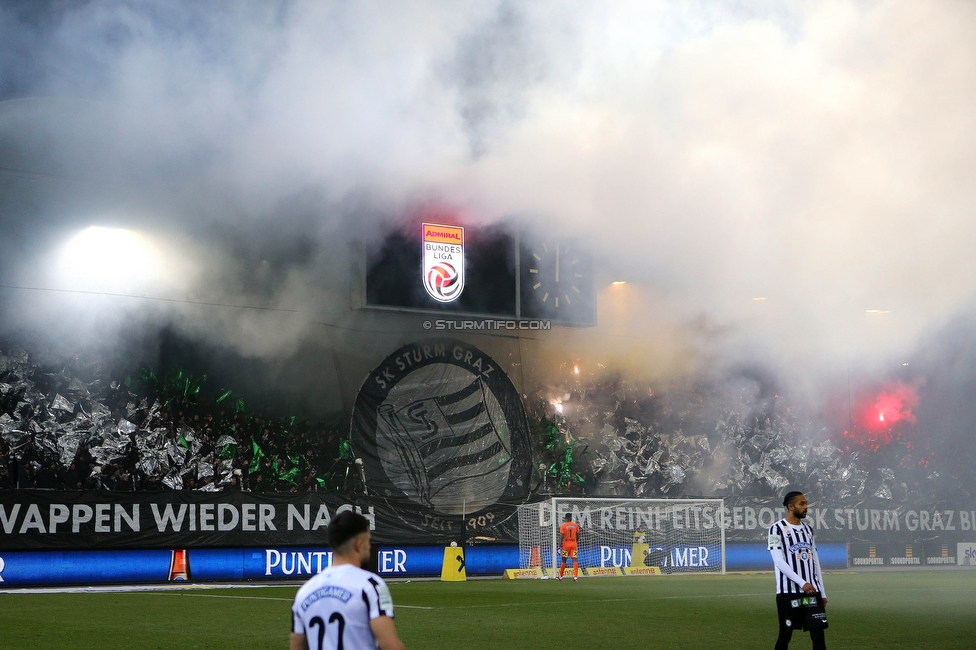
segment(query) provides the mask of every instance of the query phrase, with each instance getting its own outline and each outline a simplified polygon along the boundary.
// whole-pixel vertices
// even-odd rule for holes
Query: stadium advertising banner
[[[385,577],[409,577],[441,574],[444,558],[444,546],[383,546],[377,552],[376,572]],[[463,546],[465,571],[470,575],[500,575],[507,569],[520,566],[520,547],[513,545]],[[632,566],[631,547],[615,547],[597,545],[582,547],[580,558],[581,566],[601,568],[622,568]],[[728,570],[761,570],[771,568],[770,555],[763,545],[748,544],[731,544],[726,549]],[[718,547],[675,546],[665,550],[658,566],[667,566],[670,561],[676,566],[690,568],[716,561],[720,562],[721,552]],[[848,567],[846,544],[826,544],[817,547],[823,567],[827,569],[843,569]],[[285,572],[276,573],[276,577],[303,576],[301,563],[285,559]],[[287,573],[288,563],[299,568],[296,573]],[[267,564],[268,572],[275,567],[270,560]],[[259,577],[257,572],[251,571],[251,578]]]
[[[218,581],[306,579],[331,565],[332,553],[326,547],[302,548],[247,548],[168,550],[114,550],[7,552],[0,553],[0,588],[19,585],[152,583],[194,581]]]
[[[304,580],[332,564],[332,552],[324,547],[266,547],[262,548],[200,548],[185,550],[130,550],[16,551],[0,553],[0,588],[27,585],[107,584],[223,581]],[[386,578],[440,575],[443,566],[444,546],[380,546],[376,553],[376,572]],[[469,576],[499,576],[506,570],[519,566],[519,547],[514,545],[463,547],[464,568]],[[769,570],[770,555],[761,544],[732,544],[727,547],[727,566],[730,571]],[[594,568],[622,568],[631,566],[630,548],[622,547],[588,547],[580,558],[583,566]],[[671,560],[679,567],[709,561],[709,557],[719,557],[720,550],[704,551],[687,547],[675,547],[666,551],[662,566]],[[848,566],[846,545],[827,543],[818,548],[824,569],[842,569]]]
[[[395,547],[380,547],[377,556],[376,572],[383,577],[396,577],[438,575],[442,572],[445,548],[441,546],[399,546]],[[499,546],[471,546],[463,548],[463,559],[465,571],[469,575],[500,575],[507,569],[519,566],[519,546],[507,545]]]
[[[331,565],[333,552],[323,547],[265,547],[175,550],[90,550],[68,551],[17,551],[0,553],[0,588],[22,585],[89,584],[106,584],[220,581],[305,580]],[[401,546],[397,547],[381,547],[377,550],[375,571],[385,577],[405,577],[439,575],[442,569],[444,546]],[[500,575],[507,569],[518,565],[518,546],[505,545],[464,548],[464,565],[468,575]]]
[[[959,543],[956,548],[957,558],[957,564],[963,566],[976,567],[976,542],[972,542],[968,543]]]
[[[278,580],[310,577],[331,564],[332,554],[326,547],[309,548],[246,548],[171,550],[115,550],[4,552],[0,556],[0,586],[60,584],[110,584],[200,581]]]

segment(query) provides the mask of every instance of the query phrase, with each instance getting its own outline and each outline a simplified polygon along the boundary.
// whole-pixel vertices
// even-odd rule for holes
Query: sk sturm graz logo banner
[[[382,362],[369,376],[359,391],[352,420],[351,441],[355,454],[363,460],[368,495],[409,503],[415,511],[435,516],[474,515],[501,501],[511,503],[527,496],[530,467],[527,420],[519,394],[496,362],[474,346],[453,339],[432,339],[403,346]]]
[[[423,264],[422,269],[424,286],[427,292],[434,300],[444,303],[452,302],[459,298],[464,288],[464,261],[463,228],[425,223],[422,226]]]

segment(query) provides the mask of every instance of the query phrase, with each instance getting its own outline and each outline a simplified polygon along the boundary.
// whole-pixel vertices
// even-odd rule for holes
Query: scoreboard
[[[586,327],[596,325],[596,301],[591,257],[580,245],[569,239],[537,238],[499,226],[462,227],[451,224],[424,223],[410,229],[390,232],[377,249],[363,253],[361,293],[357,302],[363,308],[492,318],[543,319],[562,325]]]

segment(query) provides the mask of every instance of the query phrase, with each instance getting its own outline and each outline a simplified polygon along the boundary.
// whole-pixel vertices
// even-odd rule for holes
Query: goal
[[[567,514],[582,528],[578,542],[580,567],[589,575],[607,575],[647,571],[649,567],[658,567],[662,573],[706,572],[725,573],[725,519],[723,499],[646,499],[554,497],[550,500],[518,506],[520,568],[541,567],[546,574],[559,567],[561,542],[558,528]]]

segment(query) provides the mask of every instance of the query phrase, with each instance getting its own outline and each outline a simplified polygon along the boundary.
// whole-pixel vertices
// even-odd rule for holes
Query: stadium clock
[[[571,242],[560,240],[545,240],[523,247],[521,258],[521,291],[522,315],[532,317],[547,317],[574,324],[590,324],[594,317],[591,274],[589,258]]]

